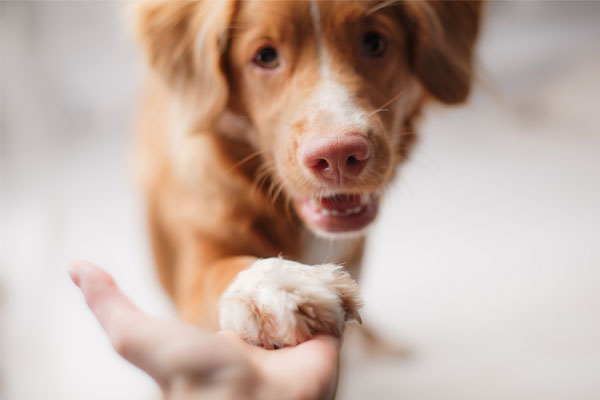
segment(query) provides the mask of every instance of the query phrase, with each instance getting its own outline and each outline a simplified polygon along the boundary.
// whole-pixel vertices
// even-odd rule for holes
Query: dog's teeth
[[[360,204],[354,208],[349,209],[345,210],[329,209],[321,206],[319,198],[310,198],[310,202],[312,206],[316,209],[316,211],[322,215],[327,216],[345,217],[358,214],[364,211],[367,204],[368,204],[376,194],[371,193],[367,194],[360,194]]]

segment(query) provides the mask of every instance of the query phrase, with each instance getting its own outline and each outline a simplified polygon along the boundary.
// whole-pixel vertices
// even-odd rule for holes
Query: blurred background
[[[363,320],[390,341],[411,351],[409,357],[356,355],[343,367],[338,399],[600,399],[600,43],[600,1],[490,2],[479,46],[480,79],[468,104],[458,108],[430,107],[422,123],[420,144],[398,179],[369,240],[361,286],[366,303]],[[130,37],[120,2],[30,1],[1,1],[1,193],[0,358],[2,399],[161,399],[157,387],[149,378],[118,357],[65,271],[70,260],[84,257],[106,268],[141,308],[154,315],[173,315],[173,308],[159,287],[152,265],[143,201],[130,168],[132,114],[138,99],[143,67]]]

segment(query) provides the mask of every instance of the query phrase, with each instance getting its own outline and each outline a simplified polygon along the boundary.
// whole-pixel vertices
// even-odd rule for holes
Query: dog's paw
[[[342,333],[345,320],[354,320],[361,322],[358,311],[362,304],[356,283],[341,266],[330,264],[311,266],[279,258],[257,260],[249,269],[241,272],[223,294],[219,304],[219,319],[221,329],[231,329],[238,333],[246,342],[271,349],[295,345],[309,339],[317,332],[329,333],[338,336]]]

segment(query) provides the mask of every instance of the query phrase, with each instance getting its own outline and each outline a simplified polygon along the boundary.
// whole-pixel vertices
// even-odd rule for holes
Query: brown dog
[[[344,263],[352,275],[358,275],[365,229],[375,219],[382,193],[415,141],[414,124],[425,102],[433,98],[448,104],[462,103],[468,95],[472,74],[472,53],[479,26],[480,2],[452,1],[263,1],[208,0],[196,2],[167,1],[143,3],[138,9],[138,35],[152,71],[139,123],[139,165],[147,195],[153,243],[160,279],[186,320],[208,326],[234,329],[250,342],[270,348],[297,344],[319,330],[339,334],[346,319],[358,319],[359,299],[355,281],[342,268],[330,263]]]

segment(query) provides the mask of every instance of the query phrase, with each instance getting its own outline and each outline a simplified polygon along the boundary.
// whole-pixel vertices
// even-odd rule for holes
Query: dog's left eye
[[[368,32],[363,36],[362,43],[362,52],[363,56],[375,58],[380,57],[384,54],[387,46],[387,41],[385,37],[380,34],[373,32]]]
[[[265,46],[257,51],[253,58],[253,62],[257,65],[263,68],[270,69],[276,68],[279,64],[279,59],[277,51],[273,47]]]

